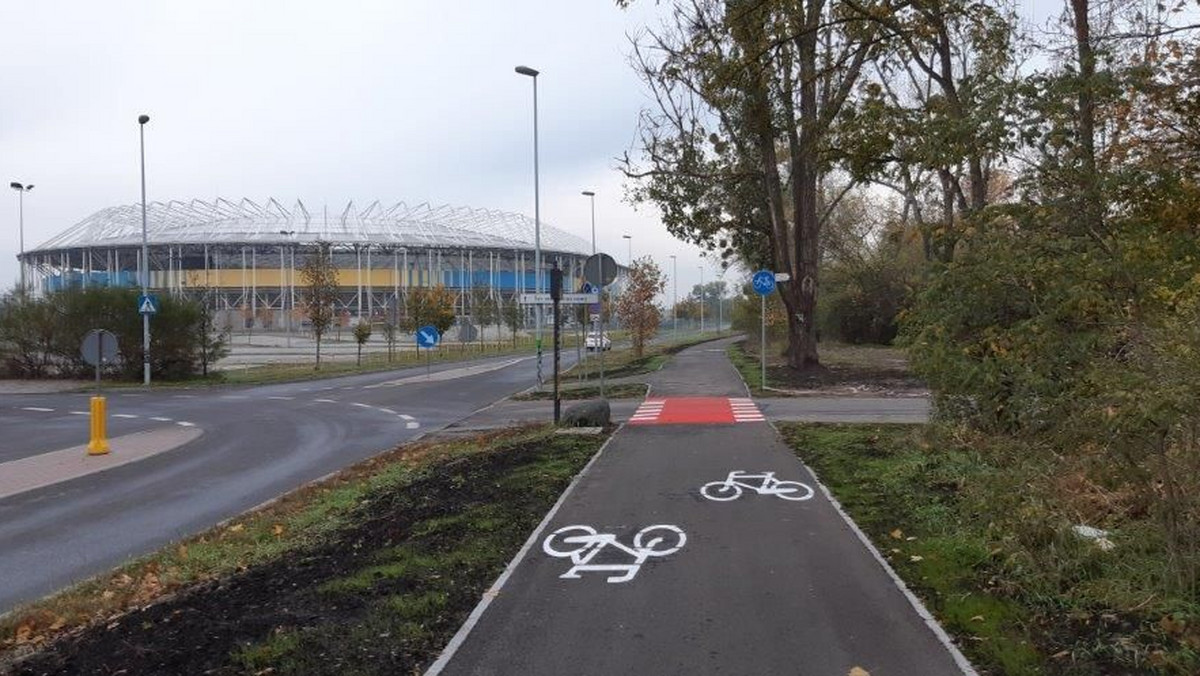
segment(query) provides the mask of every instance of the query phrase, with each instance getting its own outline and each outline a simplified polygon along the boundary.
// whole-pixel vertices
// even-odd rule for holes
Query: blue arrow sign
[[[143,315],[155,315],[159,310],[159,301],[156,295],[144,294],[146,295],[139,295],[138,302],[138,312]]]
[[[776,282],[774,273],[767,270],[762,270],[755,273],[752,278],[752,284],[755,292],[763,296],[768,295],[774,291],[776,287]]]
[[[437,346],[440,341],[440,334],[434,326],[429,325],[419,328],[416,334],[416,340],[419,347],[426,348],[432,348]]]

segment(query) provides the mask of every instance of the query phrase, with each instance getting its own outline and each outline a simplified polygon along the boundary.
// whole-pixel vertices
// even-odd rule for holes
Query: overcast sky
[[[621,234],[631,234],[634,256],[650,254],[670,273],[669,254],[677,254],[681,292],[699,280],[700,250],[671,238],[649,206],[636,210],[623,200],[623,182],[613,160],[631,147],[645,92],[627,64],[628,34],[656,20],[660,2],[641,0],[630,10],[618,10],[612,0],[489,0],[441,2],[345,0],[341,2],[213,0],[200,1],[0,1],[0,180],[36,184],[26,197],[25,246],[30,249],[103,207],[139,202],[137,115],[147,113],[148,199],[275,198],[289,206],[300,197],[314,214],[326,203],[333,211],[352,199],[362,208],[374,200],[443,203],[533,214],[531,80],[512,71],[520,63],[539,69],[543,220],[589,238],[589,207],[581,189],[595,189],[599,247],[625,262],[628,250]],[[0,284],[17,280],[17,193],[6,190],[0,205]],[[1020,0],[1022,10],[1061,4]],[[707,280],[718,267],[709,261]]]
[[[326,203],[333,211],[352,199],[362,208],[374,200],[443,203],[533,214],[531,80],[512,71],[520,63],[539,69],[542,218],[548,223],[590,239],[588,201],[579,191],[595,189],[598,246],[625,262],[628,248],[621,235],[631,233],[634,256],[651,255],[670,272],[669,254],[679,254],[680,292],[699,279],[700,250],[671,238],[651,208],[635,209],[623,201],[623,182],[613,160],[631,146],[644,91],[627,64],[628,34],[656,18],[657,4],[648,0],[620,11],[611,0],[432,2],[399,1],[275,2],[208,0],[201,2],[0,2],[0,180],[36,184],[25,198],[25,245],[28,250],[103,207],[139,202],[137,115],[147,113],[148,199],[276,198],[289,207],[298,197],[315,213]],[[17,280],[17,193],[6,189],[0,202],[0,282]]]

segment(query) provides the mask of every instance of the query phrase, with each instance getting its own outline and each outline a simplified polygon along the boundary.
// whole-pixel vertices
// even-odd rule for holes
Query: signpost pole
[[[98,333],[98,358],[95,365],[95,380],[97,396],[99,396],[101,392],[101,365],[104,353],[104,330]]]
[[[599,357],[600,377],[600,396],[603,400],[605,396],[605,378],[604,374],[605,362],[605,347],[604,345],[606,324],[604,315],[605,309],[604,299],[606,292],[606,286],[601,286],[600,295],[599,331],[596,342],[596,348],[600,353]],[[600,275],[600,279],[604,280],[604,258],[599,258]]]
[[[761,319],[761,344],[760,349],[761,373],[760,388],[765,390],[767,385],[766,376],[766,359],[767,355],[766,350],[766,306],[765,295],[760,296],[761,302],[760,321]]]

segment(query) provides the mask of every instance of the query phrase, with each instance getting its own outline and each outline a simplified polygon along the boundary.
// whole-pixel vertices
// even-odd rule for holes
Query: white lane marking
[[[286,401],[290,401],[295,399],[295,397],[289,396],[269,396],[268,399],[273,400]]]
[[[112,414],[112,417],[116,418],[131,419],[135,419],[140,416],[132,414],[116,413],[118,414]]]
[[[644,527],[634,535],[631,547],[621,543],[613,533],[598,533],[593,527],[584,525],[573,525],[560,528],[546,538],[543,543],[543,551],[549,556],[570,559],[573,565],[567,572],[558,577],[562,579],[580,579],[580,572],[606,572],[612,573],[605,581],[609,583],[623,583],[633,579],[648,558],[669,556],[684,547],[687,539],[683,530],[674,525],[661,524]],[[591,564],[592,560],[606,549],[617,550],[633,558],[633,562],[628,564]]]
[[[356,402],[351,402],[351,405],[356,407],[372,409],[375,407],[368,404]]]
[[[246,395],[224,395],[219,398],[225,400],[243,400],[250,398]]]
[[[726,479],[707,483],[700,488],[701,496],[713,501],[731,501],[740,498],[745,490],[750,490],[760,495],[773,495],[779,498],[791,501],[807,501],[815,495],[813,489],[807,485],[797,481],[775,479],[775,472],[764,472],[756,474],[736,470],[729,473]]]
[[[340,389],[345,390],[351,390],[355,389],[354,387],[350,386],[346,387],[343,387]]]
[[[186,394],[175,394],[177,395],[172,395],[172,398],[189,399],[195,398],[196,395]]]
[[[399,417],[403,418],[403,419],[411,421],[416,419],[413,416],[405,414],[399,414]]]
[[[322,403],[337,403],[335,400],[318,398],[319,399],[314,399],[315,402]]]
[[[172,418],[160,417],[154,416],[156,417],[150,417],[150,421],[151,420],[159,422],[172,422]]]
[[[21,410],[38,412],[52,412],[56,409],[51,408],[41,407],[22,407]]]
[[[422,676],[437,676],[442,672],[466,639],[492,601],[500,592],[517,567],[526,557],[529,551],[540,538],[547,526],[576,487],[597,461],[620,430],[609,437],[593,457],[573,479],[528,538],[522,547],[510,561],[503,572],[483,595],[480,601],[443,650],[439,657]]]
[[[86,411],[69,411],[69,414],[74,415],[90,415],[90,412]]]
[[[180,426],[189,427],[194,427],[195,425],[194,423],[185,421],[177,421],[176,424]]]
[[[379,411],[383,412],[388,414],[397,415],[395,411],[389,408],[381,407],[377,407]]]
[[[406,429],[418,429],[421,425],[417,422],[407,422],[406,425]]]

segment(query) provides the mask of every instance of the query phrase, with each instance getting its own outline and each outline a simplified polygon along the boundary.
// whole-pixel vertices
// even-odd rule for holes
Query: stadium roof
[[[236,203],[220,198],[210,202],[200,200],[149,203],[147,210],[148,242],[154,246],[169,244],[291,244],[324,241],[340,244],[368,244],[395,247],[434,248],[533,249],[536,226],[533,220],[520,214],[462,207],[396,204],[385,208],[377,200],[361,211],[351,202],[339,213],[311,215],[299,199],[290,210],[271,197],[262,205],[246,198]],[[140,246],[142,234],[141,204],[105,208],[25,254],[76,248]],[[588,255],[592,248],[586,240],[543,223],[541,227],[541,242],[543,251]]]

